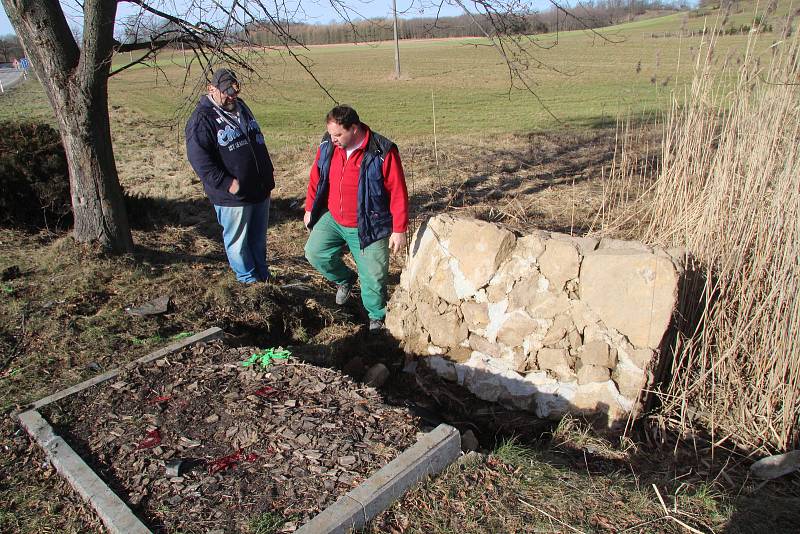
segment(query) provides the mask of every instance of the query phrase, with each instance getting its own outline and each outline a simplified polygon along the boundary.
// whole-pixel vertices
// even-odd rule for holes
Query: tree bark
[[[113,51],[113,28],[117,0],[87,0],[84,4],[84,20],[83,45],[79,49],[58,2],[51,0],[1,0],[16,30],[34,70],[44,87],[57,121],[64,146],[69,170],[72,204],[75,222],[73,234],[77,241],[96,244],[116,252],[132,251],[133,245],[123,195],[115,165],[108,113],[108,79]]]

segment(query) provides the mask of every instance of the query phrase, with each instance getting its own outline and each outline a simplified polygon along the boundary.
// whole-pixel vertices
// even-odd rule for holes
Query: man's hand
[[[238,179],[234,178],[231,184],[228,189],[228,193],[235,194],[239,192],[240,186]]]
[[[310,222],[311,218],[311,212],[309,211],[305,211],[303,220],[304,224],[304,225],[308,230]]]
[[[393,232],[389,239],[389,248],[392,253],[398,253],[405,250],[406,246],[406,232]]]

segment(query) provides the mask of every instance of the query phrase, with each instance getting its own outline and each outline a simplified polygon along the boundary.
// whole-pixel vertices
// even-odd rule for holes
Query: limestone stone
[[[411,256],[387,309],[387,330],[399,339],[407,354],[428,355],[420,359],[446,379],[456,381],[481,398],[532,411],[541,417],[560,417],[567,413],[607,414],[611,420],[624,420],[641,407],[639,393],[653,381],[651,370],[657,355],[648,329],[645,344],[641,344],[642,314],[650,324],[660,311],[666,268],[658,262],[674,263],[675,259],[661,249],[653,252],[641,245],[607,240],[602,244],[591,238],[575,238],[562,234],[538,232],[518,238],[482,221],[465,221],[446,214],[429,219],[411,241]],[[675,302],[669,308],[657,334],[663,335]],[[672,266],[675,291],[680,270]],[[655,301],[655,317],[649,313]],[[487,245],[478,246],[488,236]]]
[[[491,342],[480,336],[474,334],[469,336],[469,344],[472,349],[488,356],[499,358],[501,353],[501,347]]]
[[[578,300],[579,301],[571,301],[570,312],[573,321],[576,327],[579,332],[584,332],[586,325],[600,323],[600,317],[594,312],[582,301]],[[584,343],[586,340],[584,337]]]
[[[651,248],[641,242],[622,240],[604,237],[602,238],[597,246],[597,250],[619,250],[638,251],[652,253],[653,251]]]
[[[427,331],[433,344],[439,347],[445,348],[458,346],[461,342],[467,339],[468,331],[466,326],[454,310],[449,311],[444,314],[440,315],[436,307],[429,302],[424,301],[420,301],[417,306],[418,316],[421,323]]]
[[[519,373],[524,373],[529,365],[527,363],[528,357],[520,347],[515,347],[513,348],[507,348],[501,351],[501,354],[499,360],[508,365],[508,367]]]
[[[540,257],[545,250],[545,243],[547,239],[547,235],[542,232],[534,232],[532,233],[517,239],[516,246],[511,255],[531,262]]]
[[[657,349],[669,324],[677,298],[677,273],[672,261],[643,251],[603,249],[584,256],[580,272],[580,286],[581,298],[591,309],[597,313],[606,325],[614,328],[626,336],[635,347]]]
[[[508,315],[506,319],[500,327],[497,333],[497,341],[509,347],[514,347],[521,346],[525,337],[536,331],[539,323],[532,318],[526,313],[521,311],[517,311]]]
[[[607,414],[610,427],[617,422],[626,418],[628,414],[634,407],[634,403],[620,395],[612,381],[608,380],[604,382],[595,382],[579,385],[577,390],[571,402],[573,411],[586,414],[595,414],[600,413]]]
[[[537,387],[518,373],[508,369],[502,361],[479,355],[475,352],[469,361],[457,366],[458,378],[458,383],[466,387],[479,398],[490,401],[495,401],[512,397],[525,398],[534,395],[537,391]]]
[[[492,299],[497,300],[504,298],[518,280],[533,273],[538,273],[538,269],[535,265],[535,259],[529,260],[529,259],[513,255],[502,264],[490,281],[488,288],[492,295],[503,295],[499,298]]]
[[[552,239],[546,242],[546,251],[539,257],[538,262],[542,273],[551,284],[551,290],[556,291],[560,291],[568,280],[578,277],[580,262],[580,257],[575,244],[571,242]]]
[[[454,276],[449,264],[449,258],[442,257],[436,264],[427,284],[428,288],[445,301],[452,304],[458,304],[460,301],[456,292]]]
[[[423,222],[415,233],[411,241],[409,262],[404,272],[408,274],[407,284],[401,286],[410,290],[414,284],[425,288],[441,259],[447,256],[441,242],[448,237],[453,223],[453,218],[446,215],[440,215]],[[404,282],[401,276],[401,283]]]
[[[460,346],[449,349],[445,355],[451,360],[458,363],[462,363],[468,360],[471,356],[472,351],[470,347]]]
[[[576,245],[581,255],[584,255],[595,250],[597,248],[599,241],[597,238],[589,237],[576,237],[554,232],[550,234],[551,239],[572,243]]]
[[[600,366],[588,364],[584,364],[578,369],[577,374],[578,384],[581,385],[594,382],[604,382],[609,380],[610,376],[610,372],[608,368]]]
[[[568,297],[565,293],[549,293],[538,294],[536,299],[524,308],[531,316],[535,318],[552,319],[570,309],[570,301]]]
[[[453,225],[449,239],[448,249],[450,253],[457,261],[460,269],[466,279],[476,290],[488,284],[500,265],[505,261],[515,246],[516,238],[513,233],[488,222],[473,220],[461,219]]]
[[[508,298],[511,309],[523,308],[540,299],[547,294],[548,282],[536,269],[530,271],[515,282],[510,290],[503,293],[503,298]]]
[[[569,355],[567,350],[563,349],[543,348],[537,352],[537,359],[538,367],[543,370],[548,370],[552,372],[562,379],[570,379],[575,376],[571,368]]]
[[[634,364],[641,369],[646,369],[650,364],[653,360],[655,355],[654,351],[647,349],[632,349],[628,354]]]
[[[567,334],[567,332],[574,328],[571,318],[567,314],[562,314],[555,317],[553,323],[541,343],[546,346],[552,345],[563,339]]]
[[[613,372],[613,379],[622,395],[634,401],[638,399],[641,389],[645,386],[646,382],[647,374],[642,370],[625,366],[620,366]]]
[[[612,358],[609,345],[602,341],[590,341],[583,346],[580,358],[583,364],[599,366],[611,369],[616,366],[616,357]]]
[[[570,347],[574,349],[579,349],[583,344],[581,335],[575,327],[567,333],[568,338]]]
[[[456,382],[458,378],[454,362],[440,356],[431,356],[425,359],[428,366],[440,376],[446,380]]]
[[[406,337],[406,333],[404,327],[404,319],[408,313],[408,307],[405,305],[398,305],[393,298],[387,307],[387,311],[385,319],[385,326],[390,335],[391,335],[398,340],[404,340]]]
[[[477,329],[484,329],[488,324],[489,320],[488,309],[488,305],[470,301],[468,301],[461,304],[461,310],[468,327],[471,331],[475,331]]]

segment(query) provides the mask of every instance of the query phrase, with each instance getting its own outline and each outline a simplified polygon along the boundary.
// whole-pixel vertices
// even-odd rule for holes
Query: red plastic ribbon
[[[138,444],[137,449],[138,450],[153,448],[161,443],[162,439],[160,433],[157,429],[148,432],[146,437]]]

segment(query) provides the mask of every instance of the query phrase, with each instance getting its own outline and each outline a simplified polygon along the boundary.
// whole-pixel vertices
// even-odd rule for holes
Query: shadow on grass
[[[615,128],[599,128],[595,130],[576,132],[572,131],[531,133],[527,135],[522,146],[491,146],[477,145],[473,147],[472,161],[450,164],[465,178],[456,183],[436,183],[428,190],[414,192],[410,198],[412,216],[419,219],[431,214],[452,210],[469,210],[471,215],[492,222],[502,222],[522,230],[534,227],[546,230],[582,234],[589,228],[576,227],[545,216],[540,204],[532,201],[535,196],[549,189],[564,190],[581,184],[594,182],[611,167],[618,141]],[[638,156],[637,165],[652,167],[658,163],[656,154]],[[569,221],[569,217],[561,217],[562,220]]]

